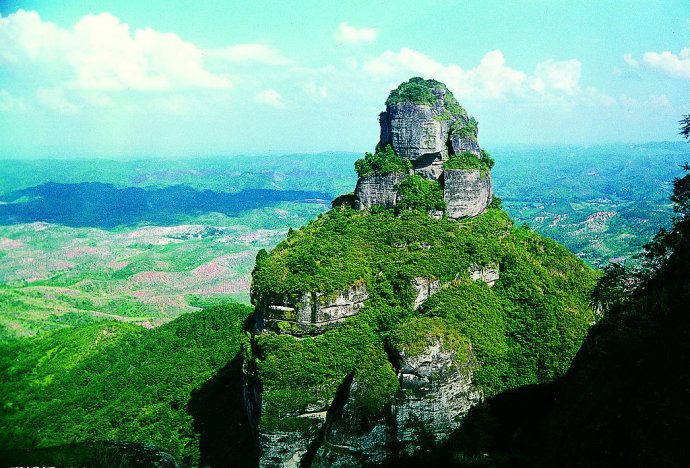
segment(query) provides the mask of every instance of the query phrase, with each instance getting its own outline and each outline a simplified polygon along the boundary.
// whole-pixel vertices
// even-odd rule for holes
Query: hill
[[[269,253],[259,252],[252,282],[255,333],[245,347],[246,396],[250,423],[254,427],[260,451],[259,466],[362,466],[368,463],[383,463],[424,451],[445,440],[461,424],[468,411],[484,399],[518,387],[551,381],[565,373],[595,317],[588,298],[598,275],[561,246],[524,227],[516,227],[491,194],[491,157],[477,144],[477,124],[456,102],[448,89],[437,81],[414,78],[393,92],[381,117],[381,143],[355,165],[360,176],[354,193],[335,200],[333,209],[296,231]]]

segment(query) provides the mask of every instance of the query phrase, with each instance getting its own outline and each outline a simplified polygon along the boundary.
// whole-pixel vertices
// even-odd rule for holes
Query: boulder
[[[403,173],[389,173],[387,174],[373,175],[359,178],[354,192],[355,198],[355,207],[360,210],[368,208],[372,206],[383,206],[389,208],[393,207],[398,201],[398,193],[394,187],[408,175]]]
[[[444,196],[444,200],[446,204],[446,213],[448,217],[455,219],[466,217],[474,217],[486,210],[491,202],[493,195],[490,170],[484,173],[477,169],[444,169],[443,178]]]
[[[500,277],[499,268],[497,264],[493,263],[485,266],[481,266],[476,264],[471,265],[469,271],[470,278],[475,281],[480,280],[485,282],[491,288]]]

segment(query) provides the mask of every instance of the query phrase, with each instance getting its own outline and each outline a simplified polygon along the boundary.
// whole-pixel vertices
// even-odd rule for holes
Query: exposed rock
[[[444,200],[446,204],[446,214],[450,217],[456,219],[464,217],[474,217],[486,210],[488,206],[491,202],[493,193],[490,172],[483,174],[480,170],[474,169],[444,169]]]
[[[500,277],[499,268],[497,264],[493,263],[485,266],[480,266],[475,264],[470,267],[469,272],[470,278],[473,280],[480,280],[485,282],[491,288]]]
[[[414,174],[440,183],[444,190],[444,199],[448,205],[447,212],[450,218],[473,217],[483,212],[491,201],[492,193],[490,171],[486,171],[486,177],[480,177],[472,171],[454,172],[443,167],[450,155],[469,152],[481,158],[482,151],[477,141],[477,125],[457,103],[445,86],[436,81],[415,81],[415,84],[424,82],[432,96],[424,103],[395,100],[390,102],[379,116],[381,146],[391,145],[397,156],[412,163]],[[376,205],[392,208],[399,200],[395,187],[407,174],[382,174],[359,178],[355,192],[355,206],[360,210]],[[438,218],[438,212],[429,214]]]
[[[355,405],[355,397],[360,388],[360,383],[353,381],[348,390],[343,408],[334,408],[332,421],[326,426],[324,442],[318,449],[311,467],[360,467],[383,463],[390,455],[390,449],[393,433],[389,420],[390,408],[386,408],[383,412],[377,415],[366,415]]]
[[[369,296],[364,283],[359,282],[336,294],[325,294],[318,292],[307,292],[299,294],[264,294],[255,301],[256,309],[256,327],[258,331],[268,328],[275,331],[298,335],[318,333],[337,326],[349,317],[356,315],[360,312]]]
[[[415,311],[421,306],[424,301],[441,289],[441,282],[437,279],[431,279],[420,277],[416,277],[412,279],[411,284],[415,290],[416,294],[413,306]]]
[[[439,341],[420,354],[412,355],[401,352],[399,364],[400,392],[393,410],[397,432],[397,440],[401,453],[412,454],[420,449],[423,438],[431,435],[437,443],[446,440],[452,431],[458,428],[469,409],[483,400],[483,392],[473,384],[473,373],[478,364],[470,345],[455,351],[444,349],[443,342]]]
[[[452,135],[450,139],[454,154],[459,154],[466,151],[474,154],[481,157],[481,149],[479,145],[476,140],[469,138],[464,138],[460,136],[456,135]]]
[[[355,191],[355,207],[361,210],[375,205],[382,206],[389,208],[394,206],[398,200],[398,194],[395,188],[408,174],[394,173],[375,175],[359,178]]]

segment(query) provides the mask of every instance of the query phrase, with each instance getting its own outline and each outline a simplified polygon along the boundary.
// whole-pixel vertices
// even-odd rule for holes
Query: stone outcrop
[[[480,280],[486,283],[491,288],[500,277],[499,268],[498,264],[490,264],[485,266],[475,265],[470,266],[469,272],[470,278],[475,281]]]
[[[490,169],[485,170],[478,178],[479,171],[452,169],[444,168],[444,163],[453,156],[468,152],[481,159],[484,155],[477,141],[477,125],[457,103],[452,95],[443,84],[432,81],[424,81],[433,98],[427,103],[396,101],[386,106],[386,110],[379,115],[381,148],[391,144],[396,156],[411,162],[414,174],[440,183],[444,193],[444,199],[448,205],[446,215],[454,219],[476,216],[486,210],[492,199],[492,191]],[[365,209],[375,205],[393,207],[399,200],[395,187],[408,174],[381,174],[359,178],[355,192],[355,205],[357,209]]]
[[[260,467],[277,467],[294,468],[304,466],[323,468],[330,467],[360,467],[380,464],[394,456],[416,453],[431,433],[435,442],[443,442],[458,427],[469,409],[483,400],[483,392],[473,384],[473,374],[478,365],[470,344],[454,350],[446,349],[443,342],[438,340],[419,353],[412,354],[401,351],[398,357],[398,377],[400,388],[394,402],[377,414],[368,414],[356,405],[357,393],[362,390],[362,384],[350,376],[344,382],[334,399],[311,406],[297,417],[310,418],[314,423],[309,429],[275,430],[258,427],[258,436],[260,447]]]
[[[431,296],[441,289],[441,284],[440,280],[420,277],[416,277],[411,280],[411,285],[414,289],[416,293],[413,305],[414,310],[416,310]]]
[[[359,178],[355,191],[355,207],[360,210],[377,205],[389,208],[393,207],[398,201],[398,194],[395,188],[408,174],[396,173],[389,173],[387,174],[375,175]]]
[[[486,210],[491,202],[493,193],[492,188],[490,171],[484,174],[479,169],[444,169],[444,200],[446,204],[446,213],[450,218],[474,217]]]
[[[296,336],[319,333],[337,326],[349,317],[357,315],[364,306],[364,302],[369,298],[365,283],[356,283],[343,291],[333,294],[324,294],[320,292],[306,292],[298,294],[277,294],[265,293],[254,299],[255,308],[255,319],[257,332],[267,329],[279,332],[285,332]]]
[[[445,350],[442,341],[438,341],[421,353],[414,356],[401,351],[399,361],[400,397],[393,411],[395,419],[398,446],[400,451],[407,454],[412,454],[419,450],[424,434],[431,434],[437,443],[447,439],[451,432],[459,427],[462,420],[471,407],[482,401],[484,393],[473,384],[473,372],[478,365],[470,344],[459,350]]]

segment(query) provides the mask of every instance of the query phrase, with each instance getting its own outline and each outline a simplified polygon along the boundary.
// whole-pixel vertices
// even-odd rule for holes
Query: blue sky
[[[639,142],[677,139],[678,120],[690,111],[690,11],[689,1],[417,1],[239,1],[22,1],[0,0],[0,157],[87,156],[177,156],[371,150],[378,139],[377,116],[390,89],[413,75],[445,81],[461,103],[480,123],[480,143],[486,146],[515,143],[576,143]]]

